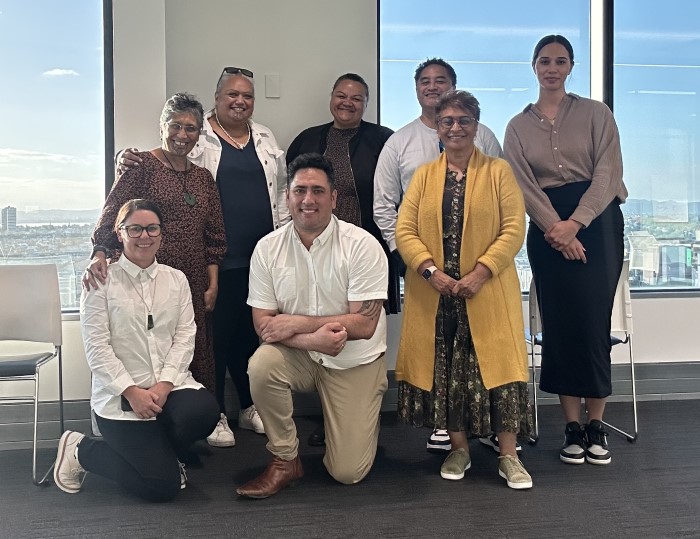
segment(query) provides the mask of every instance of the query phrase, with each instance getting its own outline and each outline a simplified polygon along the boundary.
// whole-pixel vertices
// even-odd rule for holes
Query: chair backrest
[[[630,285],[629,276],[630,260],[625,260],[622,264],[622,268],[615,292],[615,300],[613,304],[612,316],[610,320],[610,331],[613,333],[626,333],[632,336],[632,300],[630,294]],[[528,305],[528,312],[530,319],[530,335],[536,335],[542,331],[542,322],[540,319],[540,309],[537,303],[537,292],[534,279],[530,283],[530,291]]]
[[[629,260],[624,260],[622,269],[615,293],[611,322],[611,332],[622,332],[629,334],[633,334],[633,327],[631,303],[631,298],[629,282]]]
[[[40,265],[0,265],[0,296],[2,303],[0,310],[0,340],[9,340],[51,343],[55,346],[62,346],[61,308],[57,269],[55,264],[42,264]]]

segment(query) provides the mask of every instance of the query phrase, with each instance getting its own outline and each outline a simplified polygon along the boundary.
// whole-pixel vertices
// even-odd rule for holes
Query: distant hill
[[[74,210],[50,209],[52,210],[39,210],[28,212],[17,210],[17,224],[21,225],[25,223],[93,223],[97,221],[102,209]]]

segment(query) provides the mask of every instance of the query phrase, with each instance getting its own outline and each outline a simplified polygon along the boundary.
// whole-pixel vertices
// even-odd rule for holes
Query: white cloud
[[[48,77],[71,76],[80,76],[79,73],[72,69],[65,69],[56,68],[49,70],[42,73],[42,76]]]
[[[56,164],[80,164],[85,163],[85,159],[73,155],[49,153],[30,150],[26,150],[10,148],[0,148],[0,165],[14,164],[19,165],[25,162],[46,162]]]

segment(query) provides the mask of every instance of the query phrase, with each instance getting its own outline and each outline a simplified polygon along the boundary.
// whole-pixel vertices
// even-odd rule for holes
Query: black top
[[[374,175],[379,155],[386,141],[394,133],[391,129],[372,123],[361,121],[357,134],[349,140],[349,148],[351,165],[360,206],[362,227],[373,235],[386,248],[379,229],[373,220]],[[299,155],[306,153],[325,153],[328,133],[333,122],[306,129],[299,134],[290,145],[286,155],[287,165]]]
[[[220,195],[228,248],[226,255],[221,265],[221,270],[248,267],[257,241],[274,230],[270,200],[264,170],[258,158],[252,137],[242,150],[235,148],[220,136],[222,151],[216,177],[216,181]]]

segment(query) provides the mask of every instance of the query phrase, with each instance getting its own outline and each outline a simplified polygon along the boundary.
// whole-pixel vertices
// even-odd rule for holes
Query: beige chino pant
[[[264,424],[268,440],[267,449],[274,455],[285,460],[292,460],[297,456],[299,443],[296,427],[292,418],[293,408],[292,391],[301,392],[318,391],[323,411],[326,441],[326,451],[323,462],[330,475],[339,482],[347,484],[357,483],[366,476],[372,465],[376,454],[379,431],[379,414],[383,395],[387,389],[386,363],[383,354],[371,363],[344,370],[326,368],[313,361],[307,351],[295,349],[279,344],[262,344],[250,359],[248,370],[252,397],[258,412]]]

